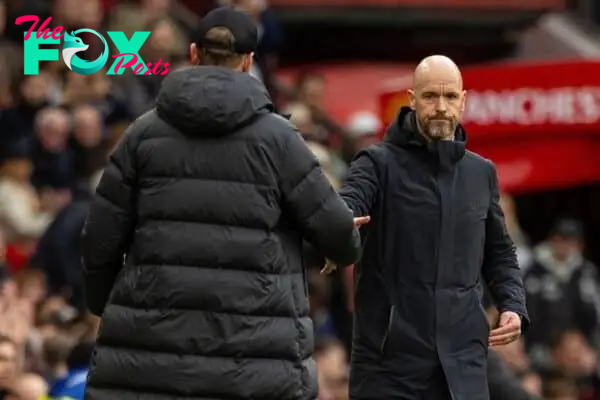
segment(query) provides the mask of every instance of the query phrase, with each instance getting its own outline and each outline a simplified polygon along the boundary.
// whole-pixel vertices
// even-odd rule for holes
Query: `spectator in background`
[[[43,378],[36,374],[29,373],[25,373],[16,377],[14,382],[11,387],[9,394],[5,396],[5,400],[37,400],[44,399],[48,392],[48,384]]]
[[[155,63],[161,58],[163,62],[169,62],[171,66],[187,55],[187,45],[189,41],[179,25],[170,15],[171,0],[144,0],[140,2],[127,2],[117,5],[111,14],[107,30],[123,31],[128,39],[137,31],[150,31],[151,33],[141,50],[140,56],[146,63],[150,62]],[[133,75],[130,71],[126,71],[123,75],[116,77],[122,102],[127,105],[127,110],[132,118],[139,116],[152,108],[164,75]]]
[[[551,231],[548,240],[535,248],[535,261],[524,277],[524,283],[527,294],[527,303],[533,324],[526,338],[528,350],[534,363],[541,366],[550,365],[549,350],[554,337],[569,330],[579,331],[588,343],[592,343],[598,333],[600,306],[600,292],[597,267],[583,257],[583,229],[580,222],[569,219],[565,219],[557,222]]]
[[[96,173],[106,165],[109,148],[109,143],[107,139],[101,114],[98,109],[90,105],[83,105],[74,109],[73,114],[73,126],[72,147],[74,151],[75,163],[75,169],[80,180],[87,181]]]
[[[324,76],[314,71],[304,71],[299,74],[296,80],[296,87],[298,98],[298,100],[313,108],[320,110],[324,110],[324,102],[325,86],[326,82]]]
[[[12,86],[14,82],[18,82],[22,76],[21,72],[23,61],[22,49],[14,43],[7,39],[4,35],[6,27],[7,17],[6,0],[0,0],[0,53],[3,57],[0,57],[0,109],[9,108],[12,104],[14,100],[12,93]],[[12,132],[2,130],[2,134],[8,134]]]
[[[40,240],[36,252],[31,261],[31,266],[43,270],[48,278],[49,290],[52,295],[64,296],[71,305],[83,312],[85,308],[83,273],[81,260],[82,256],[81,242],[80,238],[90,206],[91,195],[88,186],[75,190],[73,202],[61,210]]]
[[[346,351],[342,343],[330,337],[326,337],[319,340],[315,343],[315,359],[317,366],[320,392],[318,400],[349,400],[348,385],[348,375],[349,369]]]
[[[552,367],[577,384],[580,400],[597,399],[600,397],[600,393],[598,386],[598,365],[597,354],[583,334],[576,330],[568,330],[557,336],[551,347],[551,358],[553,363]]]
[[[536,396],[541,398],[543,393],[543,383],[542,378],[539,373],[532,369],[531,369],[518,376],[521,381],[521,387],[528,393],[532,396]]]
[[[144,29],[152,32],[145,44],[141,55],[144,60],[153,60],[151,61],[145,61],[154,63],[160,60],[164,63],[169,62],[169,69],[181,57],[185,48],[180,47],[187,42],[179,37],[180,34],[176,25],[170,18],[164,18],[152,22]],[[128,72],[122,75],[118,80],[126,99],[127,107],[133,115],[139,115],[151,109],[153,106],[161,84],[166,75],[159,74],[155,75],[134,75]],[[164,70],[164,66],[160,68]]]
[[[382,124],[379,118],[374,114],[370,112],[360,112],[355,114],[351,117],[347,126],[347,130],[350,134],[354,142],[354,154],[361,150],[368,147],[373,144],[377,143],[380,140],[378,136],[382,128]]]
[[[164,18],[169,18],[169,14],[171,6],[171,0],[143,0],[139,1],[120,1],[111,12],[107,28],[108,31],[123,31],[128,39],[137,31],[144,31],[144,28]],[[183,33],[178,32],[177,43],[180,44],[185,42]]]
[[[320,143],[327,145],[332,151],[339,152],[343,160],[350,161],[354,152],[352,139],[344,129],[327,115],[327,111],[324,107],[325,83],[324,76],[315,71],[306,70],[299,73],[296,79],[295,90],[296,100],[308,106],[311,112],[313,123],[321,130],[327,133],[327,137],[319,138]]]
[[[4,399],[19,371],[18,364],[18,358],[19,356],[17,347],[10,337],[0,334],[0,399]]]
[[[329,174],[328,178],[339,187],[339,183],[345,176],[347,172],[347,164],[342,160],[330,149],[325,146],[328,140],[328,132],[323,126],[316,124],[313,118],[313,112],[311,108],[302,102],[294,102],[287,105],[284,110],[283,114],[290,117],[290,122],[296,126],[311,149],[316,156],[325,172]]]
[[[76,183],[74,154],[69,146],[69,139],[71,128],[71,117],[66,111],[60,108],[46,108],[36,114],[35,123],[36,141],[33,154],[34,171],[32,181],[36,188],[52,192],[59,201],[64,205],[70,200],[69,191]]]
[[[337,190],[341,186],[341,182],[336,173],[334,167],[334,158],[330,151],[325,147],[317,143],[308,141],[307,145],[317,159],[325,175],[328,179],[332,186]]]
[[[508,345],[499,347],[494,350],[504,361],[517,376],[526,376],[529,372],[533,370],[533,366],[526,351],[523,338]]]
[[[74,347],[71,351],[66,361],[67,367],[67,372],[60,378],[55,380],[49,393],[53,397],[58,398],[67,397],[73,400],[84,400],[85,390],[85,385],[89,369],[89,365],[93,351],[94,342],[84,341]]]
[[[324,76],[317,72],[308,70],[306,70],[299,73],[296,79],[295,86],[298,101],[308,106],[311,112],[313,121],[317,126],[326,127],[330,124],[329,123],[324,104],[325,86],[326,82]],[[334,138],[331,138],[327,129],[328,135],[325,142],[331,145]]]
[[[63,335],[59,334],[60,330],[56,321],[52,321],[50,317],[47,321],[43,321],[54,328],[54,332],[44,338],[43,347],[43,356],[45,363],[44,375],[48,381],[53,383],[61,379],[68,374],[68,367],[67,360],[68,356],[76,344],[75,339],[67,335]]]
[[[545,400],[581,400],[580,393],[574,380],[567,376],[559,372],[558,372],[548,374],[544,377],[545,383],[544,382],[543,395]]]
[[[18,98],[14,100],[16,104],[15,108],[4,110],[2,113],[2,135],[0,135],[0,143],[1,147],[10,146],[23,140],[33,141],[35,120],[37,113],[49,104],[49,99],[50,95],[49,84],[51,77],[46,73],[42,71],[37,75],[29,75],[23,78],[18,85],[19,90],[19,94]]]
[[[61,102],[61,106],[67,108],[75,108],[81,105],[88,104],[99,106],[105,101],[111,87],[105,69],[97,73],[89,75],[82,75],[72,71],[67,71],[63,89],[60,96]]]
[[[278,54],[283,42],[283,30],[277,17],[269,7],[267,0],[222,0],[217,2],[220,6],[227,5],[232,5],[247,13],[253,18],[257,25],[259,43],[254,57],[255,61],[252,67],[250,74],[256,78],[263,82],[274,104],[278,104],[278,93],[275,78],[275,74],[279,64],[279,59]]]
[[[289,104],[283,109],[282,114],[290,116],[290,122],[292,122],[303,136],[305,140],[315,142],[322,143],[320,144],[326,143],[328,133],[323,127],[316,124],[313,118],[313,114],[309,106],[304,103],[297,101],[299,102],[293,102]]]
[[[4,239],[10,244],[19,244],[41,236],[53,219],[53,210],[43,208],[37,195],[30,183],[33,166],[29,158],[29,153],[26,142],[22,141],[9,148],[0,149],[1,156],[0,161],[0,228],[4,234]]]
[[[494,350],[490,349],[488,356],[488,383],[490,395],[490,400],[539,400],[541,393],[541,382],[538,375],[534,375],[540,385],[536,386],[526,385],[513,373],[504,361]]]

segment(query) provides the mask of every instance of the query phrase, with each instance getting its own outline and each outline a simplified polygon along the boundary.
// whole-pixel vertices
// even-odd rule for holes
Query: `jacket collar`
[[[448,170],[453,168],[455,164],[462,159],[466,151],[466,131],[460,123],[456,128],[454,141],[444,141],[440,140],[432,141],[427,141],[425,137],[418,131],[415,112],[410,107],[402,107],[396,119],[388,128],[385,136],[384,141],[408,150],[425,149],[429,155],[433,156],[439,164],[440,168]]]

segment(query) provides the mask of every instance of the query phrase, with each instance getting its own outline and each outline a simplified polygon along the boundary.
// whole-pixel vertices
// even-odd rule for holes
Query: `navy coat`
[[[488,384],[486,376],[489,327],[481,301],[481,276],[488,286],[500,310],[515,311],[528,322],[523,285],[513,244],[509,238],[500,206],[497,174],[493,163],[465,149],[466,135],[462,126],[457,127],[455,141],[428,142],[417,132],[414,111],[403,107],[396,122],[391,125],[384,141],[361,151],[356,157],[340,193],[356,216],[371,215],[371,222],[362,229],[364,244],[363,258],[356,268],[355,312],[350,384],[351,399],[419,399],[429,395],[430,385],[447,385],[453,400],[489,400]],[[442,370],[442,379],[432,380]]]

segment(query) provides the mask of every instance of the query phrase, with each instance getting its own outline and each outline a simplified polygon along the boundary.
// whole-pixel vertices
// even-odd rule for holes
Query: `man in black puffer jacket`
[[[262,84],[248,74],[258,33],[248,16],[229,7],[213,11],[204,18],[190,53],[196,66],[172,72],[165,79],[155,108],[134,122],[111,157],[97,190],[84,232],[87,301],[91,311],[103,319],[89,375],[86,400],[246,399],[301,400],[317,398],[316,368],[312,357],[313,331],[308,312],[307,289],[301,251],[304,238],[332,260],[344,265],[357,261],[360,251],[360,238],[355,226],[368,219],[353,220],[353,215],[332,188],[298,133],[286,119],[276,114]]]

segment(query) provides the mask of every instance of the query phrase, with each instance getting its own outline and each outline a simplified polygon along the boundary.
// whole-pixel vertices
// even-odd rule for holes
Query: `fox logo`
[[[105,64],[108,58],[108,45],[104,37],[93,30],[89,29],[82,29],[69,33],[65,32],[62,51],[63,59],[69,69],[79,74],[85,75],[89,75],[99,71]],[[86,32],[91,33],[100,38],[105,48],[99,58],[93,61],[87,61],[80,58],[75,54],[87,50],[90,46],[83,43],[82,39],[76,36],[77,34]]]

